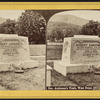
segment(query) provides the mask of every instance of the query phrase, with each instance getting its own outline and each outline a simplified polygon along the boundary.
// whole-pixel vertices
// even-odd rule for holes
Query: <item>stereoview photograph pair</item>
[[[100,10],[72,10],[67,10],[0,10],[0,90],[100,90],[100,34]]]

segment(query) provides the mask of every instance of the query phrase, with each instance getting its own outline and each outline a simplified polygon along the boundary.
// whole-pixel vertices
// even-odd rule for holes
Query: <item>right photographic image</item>
[[[65,11],[62,11],[58,13],[55,13],[49,20],[47,24],[46,36],[47,42],[47,57],[46,76],[46,89],[49,90],[100,90],[100,10],[69,10]]]

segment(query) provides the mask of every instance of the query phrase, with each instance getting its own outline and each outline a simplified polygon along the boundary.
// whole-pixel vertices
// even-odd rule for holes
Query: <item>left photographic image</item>
[[[45,69],[46,51],[45,32],[46,22],[43,16],[36,11],[32,10],[0,10],[0,90],[45,90]]]

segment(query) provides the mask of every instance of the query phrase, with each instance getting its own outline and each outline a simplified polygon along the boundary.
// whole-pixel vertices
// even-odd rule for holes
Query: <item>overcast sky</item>
[[[57,14],[64,14],[64,15],[68,14],[72,15],[86,19],[90,20],[99,21],[100,21],[100,11],[92,10],[74,10],[70,11],[65,11]],[[8,19],[12,19],[13,21],[13,19],[17,20],[20,15],[21,17],[22,12],[24,12],[24,10],[0,10],[0,17]]]
[[[12,19],[13,21],[13,19],[17,20],[19,17],[19,15],[20,17],[23,11],[24,13],[24,10],[0,10],[0,17],[8,19]]]
[[[65,11],[57,14],[64,14],[64,15],[68,14],[72,15],[86,19],[90,20],[99,21],[100,21],[100,11],[94,10],[74,10],[70,11]]]

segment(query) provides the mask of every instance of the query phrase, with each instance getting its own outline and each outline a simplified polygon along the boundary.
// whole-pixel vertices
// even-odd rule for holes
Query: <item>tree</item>
[[[51,33],[50,37],[50,41],[54,42],[57,36],[56,31],[57,30],[52,30]]]
[[[34,11],[30,10],[27,10],[23,13],[22,14],[18,20],[17,24],[16,25],[16,33],[19,35],[23,36],[27,36],[29,39],[29,43],[32,44],[32,43],[39,44],[44,44],[45,42],[45,29],[46,23],[43,17],[39,14]]]
[[[0,33],[5,34],[15,34],[15,29],[16,21],[14,20],[7,19],[4,23],[0,24]]]
[[[57,40],[62,40],[63,42],[64,37],[73,37],[75,35],[79,35],[81,30],[81,27],[77,25],[72,24],[64,22],[56,22],[50,21],[47,26],[47,39],[53,41],[56,39]]]
[[[83,26],[81,30],[81,34],[84,35],[100,35],[100,23],[97,21],[90,20],[89,23],[88,23],[84,25]]]
[[[62,41],[64,37],[62,30],[58,30],[60,29],[56,30],[56,36],[57,34],[56,39],[59,40],[61,39]]]

